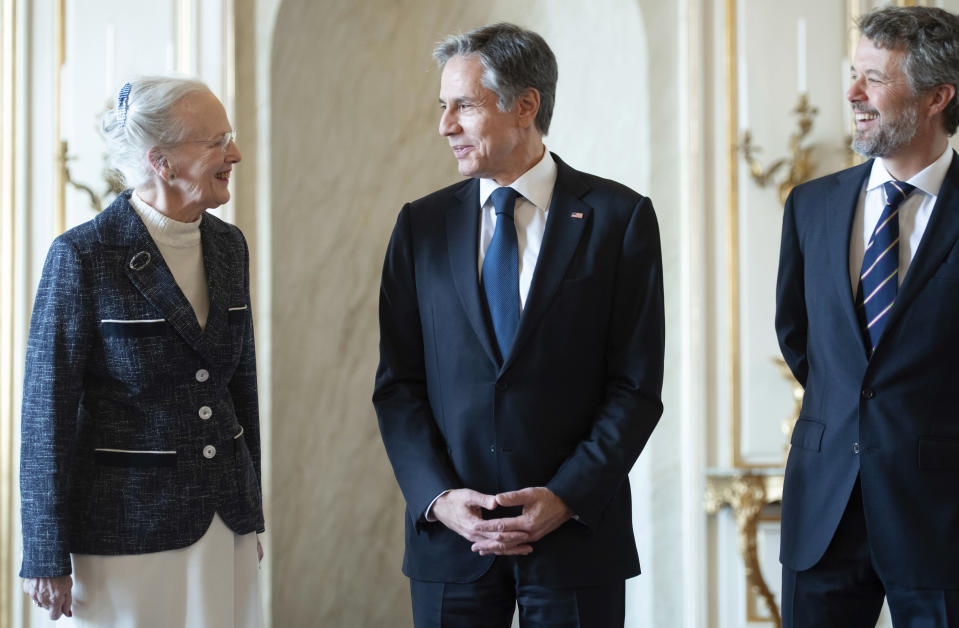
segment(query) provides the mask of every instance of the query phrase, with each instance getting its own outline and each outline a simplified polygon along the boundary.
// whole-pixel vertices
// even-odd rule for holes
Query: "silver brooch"
[[[140,251],[132,257],[129,263],[129,267],[133,270],[139,271],[146,267],[151,262],[151,256],[149,252],[144,251]]]

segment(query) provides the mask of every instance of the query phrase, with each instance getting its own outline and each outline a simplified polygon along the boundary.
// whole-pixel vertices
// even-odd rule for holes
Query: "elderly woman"
[[[22,417],[21,481],[24,591],[55,620],[62,614],[92,626],[259,626],[261,620],[257,579],[259,550],[256,533],[264,530],[260,488],[260,455],[253,330],[249,289],[248,250],[240,230],[205,212],[229,201],[229,175],[241,156],[223,106],[203,83],[178,78],[152,77],[125,84],[103,124],[111,160],[130,185],[102,214],[56,238],[48,253],[35,303],[28,341]]]

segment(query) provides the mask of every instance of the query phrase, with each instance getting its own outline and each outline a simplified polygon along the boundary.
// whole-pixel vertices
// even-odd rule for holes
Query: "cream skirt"
[[[262,618],[255,533],[236,536],[216,514],[203,538],[183,549],[136,555],[112,556],[73,554],[73,619],[63,618],[57,624],[83,627],[158,628],[193,627],[216,628],[262,628]]]

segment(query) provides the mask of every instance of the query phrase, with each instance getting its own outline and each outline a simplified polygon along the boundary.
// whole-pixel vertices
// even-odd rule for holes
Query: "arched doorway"
[[[618,0],[564,1],[561,12],[548,0],[482,3],[376,0],[360,3],[349,0],[286,0],[278,12],[271,65],[271,280],[272,517],[269,523],[273,551],[272,602],[274,625],[410,626],[408,583],[401,573],[404,505],[380,441],[370,398],[377,361],[377,303],[379,274],[387,241],[401,204],[458,180],[454,160],[436,130],[439,74],[430,56],[433,43],[446,34],[497,21],[513,21],[540,32],[555,50],[560,70],[556,112],[547,145],[571,165],[643,190],[648,187],[650,164],[646,38],[638,4]]]

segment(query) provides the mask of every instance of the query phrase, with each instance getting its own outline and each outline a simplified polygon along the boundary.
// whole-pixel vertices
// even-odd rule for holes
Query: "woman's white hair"
[[[207,85],[199,80],[164,76],[139,77],[129,83],[129,91],[124,100],[122,88],[113,107],[102,115],[100,125],[107,144],[107,153],[111,166],[119,172],[128,186],[137,187],[148,181],[154,170],[148,160],[148,152],[152,147],[173,145],[185,139],[184,121],[174,115],[174,106],[177,101],[190,94],[210,91]]]

